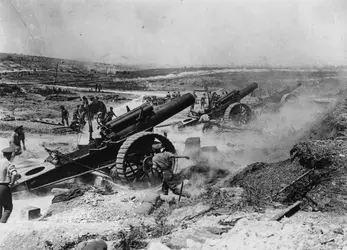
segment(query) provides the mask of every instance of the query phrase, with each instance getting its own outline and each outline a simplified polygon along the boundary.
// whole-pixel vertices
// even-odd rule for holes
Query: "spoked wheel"
[[[141,188],[146,188],[158,186],[162,183],[162,175],[159,169],[152,169],[152,159],[155,153],[154,150],[154,146],[162,144],[170,152],[175,153],[175,149],[172,143],[165,137],[159,134],[146,132],[141,132],[129,137],[122,145],[118,152],[116,163],[116,172],[118,177]],[[176,165],[173,162],[172,166]],[[152,178],[148,177],[152,176]]]
[[[224,116],[224,120],[227,122],[231,122],[236,126],[240,126],[248,124],[251,121],[252,117],[252,112],[249,106],[245,104],[241,103],[237,103],[230,105],[226,110]]]

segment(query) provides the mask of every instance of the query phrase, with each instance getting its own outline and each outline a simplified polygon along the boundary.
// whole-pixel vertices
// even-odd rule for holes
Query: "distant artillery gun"
[[[299,83],[295,86],[288,86],[284,88],[284,89],[280,91],[275,93],[272,95],[261,100],[259,103],[252,106],[253,108],[263,110],[270,104],[280,104],[281,106],[288,103],[298,103],[298,99],[297,95],[293,92],[297,89],[303,84]]]
[[[164,146],[169,152],[176,153],[174,145],[164,136],[153,132],[154,127],[169,118],[185,109],[194,103],[195,99],[193,95],[188,93],[164,104],[156,107],[146,103],[108,122],[101,128],[100,133],[101,138],[93,138],[93,130],[90,115],[88,115],[89,130],[90,136],[89,141],[89,145],[79,145],[79,149],[68,154],[64,154],[56,150],[45,148],[50,155],[46,160],[51,166],[42,165],[30,169],[26,169],[18,183],[11,188],[13,192],[42,189],[58,183],[94,172],[100,172],[111,181],[121,181],[127,183],[135,183],[147,188],[161,183],[162,179],[161,172],[152,168],[152,158],[157,152],[157,148]],[[148,172],[153,172],[154,179],[148,177]]]
[[[259,85],[255,82],[251,84],[240,90],[234,90],[220,97],[216,96],[211,98],[207,95],[209,94],[207,86],[204,91],[194,91],[199,92],[206,92],[208,100],[208,106],[203,112],[199,112],[191,111],[188,118],[172,123],[164,125],[157,126],[157,128],[161,127],[170,126],[174,126],[180,129],[191,126],[197,125],[201,116],[207,113],[212,121],[210,124],[220,124],[220,127],[228,127],[232,129],[231,125],[236,126],[240,126],[248,124],[252,120],[253,114],[251,108],[246,104],[241,102],[242,99],[254,91]],[[207,126],[203,126],[206,128]]]

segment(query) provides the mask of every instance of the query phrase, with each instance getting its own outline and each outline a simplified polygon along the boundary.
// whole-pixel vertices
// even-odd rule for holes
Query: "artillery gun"
[[[244,88],[240,90],[234,90],[228,93],[221,97],[211,98],[207,95],[208,99],[208,107],[202,112],[197,112],[191,111],[188,118],[183,120],[168,124],[157,126],[157,128],[162,127],[173,125],[180,129],[198,124],[200,117],[205,114],[208,114],[211,120],[219,120],[223,119],[223,124],[228,124],[232,123],[234,125],[239,126],[247,124],[251,121],[252,117],[252,111],[250,107],[246,104],[241,102],[242,99],[251,93],[258,88],[258,84],[254,82],[250,84]],[[205,90],[208,95],[207,87]]]
[[[303,84],[299,83],[295,86],[288,86],[286,87],[282,90],[266,98],[262,99],[260,103],[256,105],[254,105],[254,108],[265,108],[268,104],[273,103],[281,104],[282,105],[286,103],[294,103],[298,101],[298,98],[293,92]]]
[[[140,106],[110,121],[103,126],[100,131],[101,138],[93,138],[91,136],[89,145],[84,145],[74,152],[67,154],[63,154],[56,150],[46,149],[50,156],[46,159],[50,164],[44,164],[21,173],[22,177],[19,183],[12,188],[13,192],[28,190],[35,190],[50,186],[57,183],[93,172],[100,172],[113,180],[120,180],[127,183],[131,182],[142,183],[147,187],[159,184],[161,177],[161,172],[154,173],[154,182],[150,183],[147,173],[152,170],[151,160],[156,151],[156,145],[164,146],[170,152],[175,153],[175,147],[165,136],[152,132],[155,126],[188,107],[195,102],[195,97],[188,93],[162,105],[154,107],[147,103]]]

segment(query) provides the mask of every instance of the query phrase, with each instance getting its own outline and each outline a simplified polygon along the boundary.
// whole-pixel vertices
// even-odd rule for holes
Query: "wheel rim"
[[[249,107],[247,105],[243,104],[236,104],[231,110],[229,114],[229,119],[232,120],[233,124],[237,126],[245,125],[249,123],[251,119],[251,111]]]
[[[152,169],[152,158],[155,154],[155,150],[153,148],[154,145],[165,145],[169,152],[175,153],[175,148],[169,140],[163,136],[158,134],[148,133],[140,133],[133,136],[136,138],[129,138],[123,145],[119,151],[117,159],[117,173],[119,177],[125,180],[134,187],[139,188],[144,188],[155,187],[162,183],[162,177],[161,172],[154,169]],[[153,178],[148,178],[151,173]],[[175,165],[175,162],[173,162],[173,169]]]

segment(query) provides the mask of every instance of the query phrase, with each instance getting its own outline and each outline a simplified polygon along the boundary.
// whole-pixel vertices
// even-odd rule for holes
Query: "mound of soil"
[[[290,204],[300,200],[304,201],[303,208],[308,210],[323,211],[345,212],[347,208],[347,164],[347,145],[346,141],[347,137],[341,137],[345,132],[347,124],[345,119],[346,113],[346,103],[342,102],[332,112],[321,120],[319,124],[316,124],[309,133],[309,136],[316,137],[323,137],[322,140],[311,140],[297,143],[290,151],[290,158],[280,162],[270,163],[255,163],[248,166],[229,180],[228,181],[228,186],[241,186],[244,190],[244,201],[245,205],[265,207],[275,201]],[[327,137],[326,131],[330,131]]]

